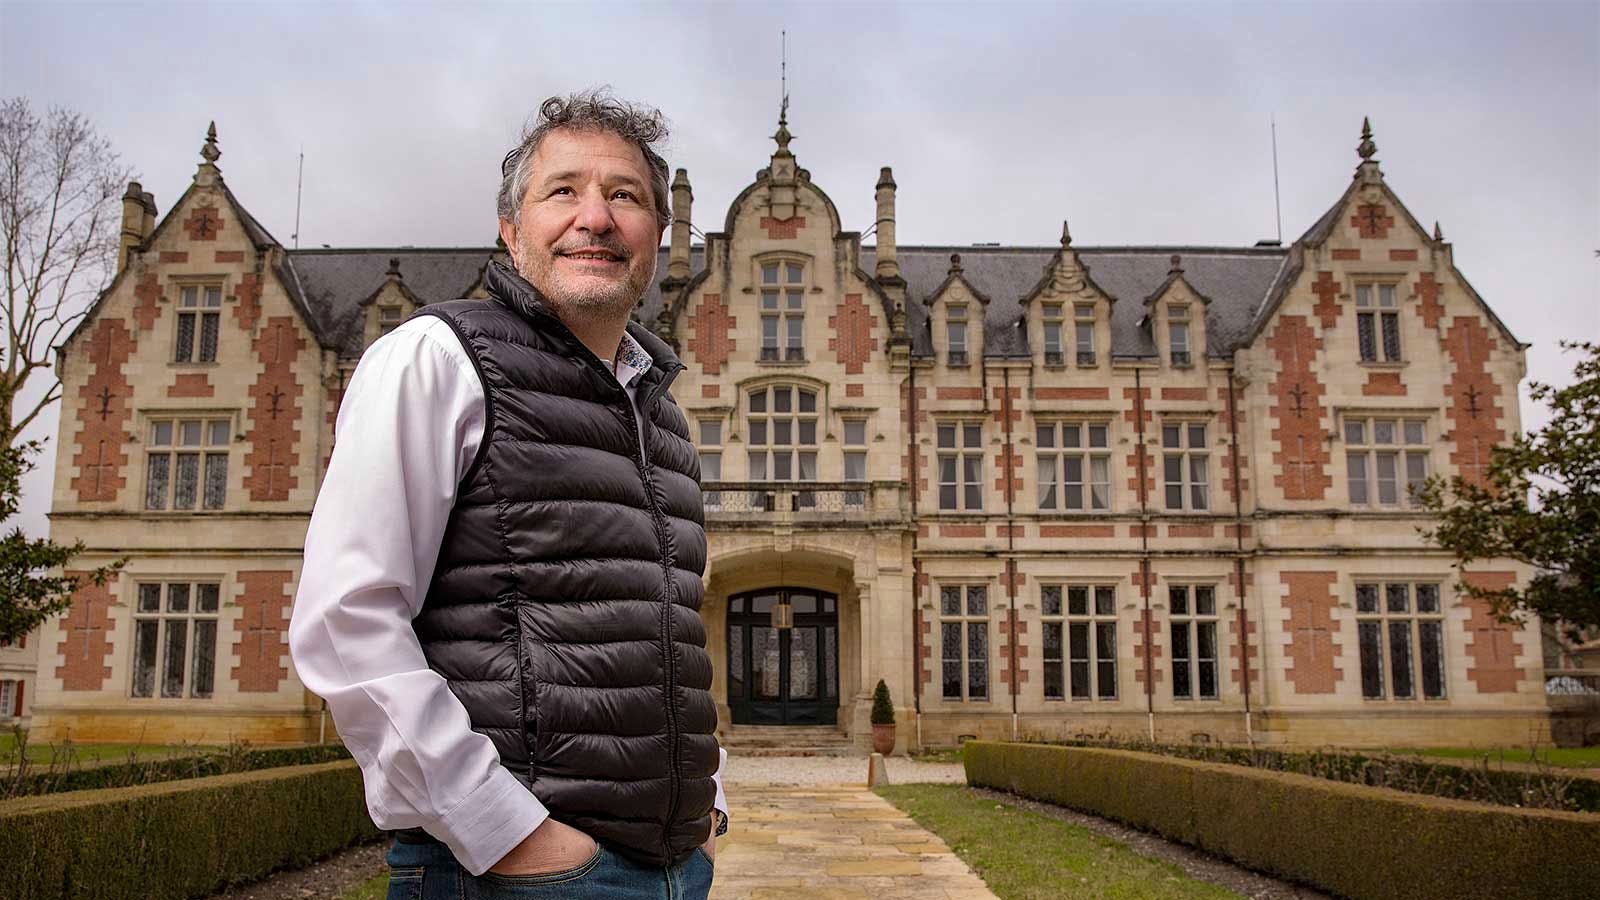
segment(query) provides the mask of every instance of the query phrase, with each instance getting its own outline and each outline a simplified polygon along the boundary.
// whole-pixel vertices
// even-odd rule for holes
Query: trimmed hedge
[[[1388,754],[1369,755],[1347,750],[1296,751],[1201,744],[1157,744],[1139,740],[1123,741],[1070,740],[1050,742],[1065,746],[1136,751],[1290,773],[1442,797],[1508,806],[1600,812],[1600,780],[1563,769],[1500,768],[1467,760],[1426,759]]]
[[[353,762],[336,762],[142,786],[25,798],[0,802],[0,834],[5,835],[5,849],[0,855],[0,891],[13,900],[71,897],[77,900],[170,900],[207,895],[281,868],[303,866],[331,852],[381,835],[367,815],[359,769]]]
[[[1117,750],[969,741],[963,753],[968,784],[1001,790],[1114,819],[1261,870],[1352,898],[1540,898],[1593,897],[1600,882],[1600,815],[1559,811],[1513,809],[1423,796],[1305,776]]]
[[[12,798],[73,791],[125,787],[186,779],[192,779],[289,766],[305,765],[350,759],[349,751],[341,744],[323,744],[297,747],[262,749],[240,749],[195,753],[167,758],[53,771],[37,763],[30,766],[47,770],[10,779],[0,775],[0,798]]]

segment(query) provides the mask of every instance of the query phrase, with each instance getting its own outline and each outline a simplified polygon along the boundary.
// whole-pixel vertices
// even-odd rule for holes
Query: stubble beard
[[[591,321],[626,320],[653,278],[656,265],[655,253],[643,259],[631,257],[620,242],[604,240],[586,242],[587,246],[599,245],[624,258],[628,273],[619,280],[608,282],[587,278],[583,285],[575,285],[556,275],[555,268],[561,249],[536,247],[526,236],[518,234],[518,251],[515,263],[518,273],[534,287],[561,318],[573,317]]]

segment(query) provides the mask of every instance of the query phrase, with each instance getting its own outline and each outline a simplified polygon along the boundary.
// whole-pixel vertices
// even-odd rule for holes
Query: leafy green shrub
[[[870,725],[895,725],[895,716],[889,690],[881,678],[874,689],[872,707],[870,713]]]
[[[289,766],[313,764],[349,759],[349,751],[338,743],[285,748],[253,749],[243,744],[236,744],[216,751],[84,768],[52,765],[40,772],[30,772],[31,767],[20,767],[8,775],[0,775],[0,799],[74,791],[136,786]]]
[[[1593,896],[1595,859],[1600,859],[1600,816],[1562,811],[1514,809],[1423,796],[1293,774],[1110,749],[971,741],[964,747],[967,781],[1122,821],[1258,869],[1352,898],[1498,898],[1527,896],[1548,899]]]
[[[6,835],[6,853],[0,853],[0,882],[8,899],[67,897],[107,900],[163,900],[208,895],[228,886],[263,876],[278,868],[303,866],[333,851],[380,835],[366,813],[359,768],[347,761],[131,787],[38,796],[0,802],[0,834]]]

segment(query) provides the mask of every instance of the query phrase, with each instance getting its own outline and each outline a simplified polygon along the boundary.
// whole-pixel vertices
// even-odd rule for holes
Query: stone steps
[[[833,726],[768,726],[734,725],[726,728],[719,735],[719,743],[731,756],[760,757],[800,756],[847,757],[861,755],[851,738]]]

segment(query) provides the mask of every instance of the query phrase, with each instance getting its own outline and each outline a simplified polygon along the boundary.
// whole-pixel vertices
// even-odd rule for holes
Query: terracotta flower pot
[[[876,724],[872,726],[873,732],[873,751],[886,755],[891,754],[894,748],[896,739],[896,724]]]

